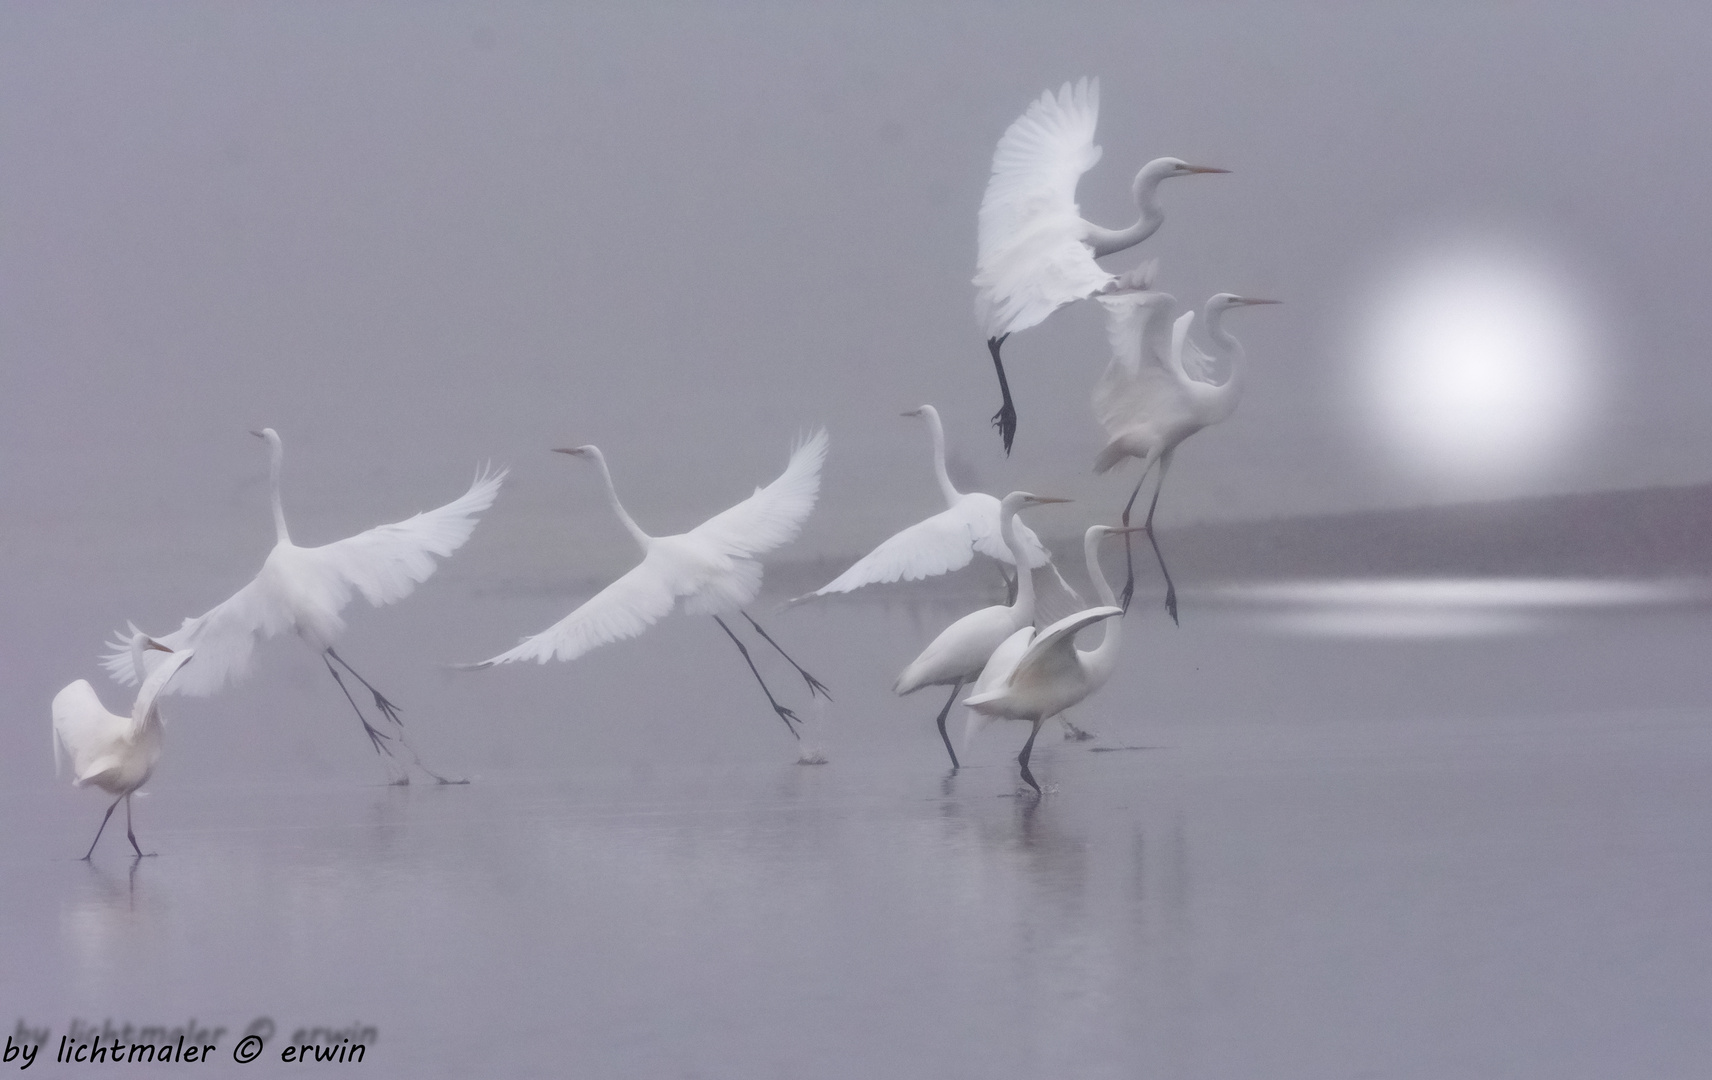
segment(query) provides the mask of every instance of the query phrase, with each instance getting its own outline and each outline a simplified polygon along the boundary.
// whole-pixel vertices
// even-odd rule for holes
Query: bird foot
[[[376,707],[392,722],[402,727],[401,710],[377,691],[372,691]]]
[[[991,419],[992,426],[999,429],[1006,454],[1010,454],[1017,423],[1016,413],[1013,405],[1007,401]]]
[[[785,706],[774,704],[773,708],[776,714],[787,723],[787,726],[795,736],[797,732],[795,725],[803,723],[793,710]]]
[[[1134,582],[1127,583],[1120,596],[1118,605],[1126,614],[1134,592]]]
[[[816,692],[826,697],[828,701],[833,700],[829,690],[825,685],[808,672],[798,670],[807,684],[812,698]]]
[[[1166,608],[1171,618],[1174,625],[1179,625],[1178,609],[1176,596],[1174,588],[1167,589],[1166,602]]]

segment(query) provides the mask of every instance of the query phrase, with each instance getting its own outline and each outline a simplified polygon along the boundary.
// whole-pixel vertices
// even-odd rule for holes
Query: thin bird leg
[[[327,654],[337,660],[373,694],[377,705],[387,717],[401,728],[395,738],[409,752],[416,767],[440,784],[457,785],[470,783],[468,779],[450,779],[427,767],[414,747],[405,736],[398,709],[376,690],[329,647]],[[369,725],[340,678],[329,662],[328,666],[357,713],[372,741],[378,738],[388,738]],[[387,755],[396,757],[390,747],[386,747]],[[409,778],[407,772],[405,779],[397,782],[405,783]],[[380,742],[375,742],[377,749],[382,749]]]
[[[745,618],[761,637],[774,647],[799,673],[803,677],[811,692],[811,700],[816,691],[822,694],[832,701],[828,688],[794,661],[746,611],[741,611]]]
[[[779,704],[771,693],[754,664],[747,649],[725,622],[715,614],[714,619],[731,639],[736,646],[756,678],[775,713],[785,722],[788,730],[800,741],[800,735],[792,723],[802,723],[793,711]]]
[[[399,709],[387,699],[330,647],[324,650],[369,690],[373,696],[376,705],[393,723],[403,726]]]
[[[324,662],[341,690],[353,707],[365,732],[368,736],[377,753],[384,753],[388,756],[394,756],[390,747],[384,744],[389,737],[372,726],[363,715],[338,672],[333,666],[331,659],[324,655]],[[332,650],[326,650],[330,654]]]
[[[1000,348],[1010,333],[1006,333],[995,338],[988,338],[988,347],[993,360],[1002,396],[1002,404],[1000,409],[992,418],[993,425],[999,427],[1006,455],[1010,454],[1017,423],[1017,416],[1008,386],[1008,382],[1000,356]]]
[[[1034,777],[1029,767],[1029,760],[1036,737],[1041,727],[1044,718],[1035,721],[1029,737],[1021,751],[1018,760],[1021,767],[1021,777],[1036,791],[1037,795],[1041,794],[1041,789]]]
[[[1126,582],[1120,598],[1119,605],[1126,613],[1134,592],[1135,578],[1133,563],[1132,534],[1125,534]],[[1145,467],[1121,515],[1121,521],[1124,528],[1129,528],[1131,511],[1148,474],[1151,470],[1151,460]]]
[[[959,678],[955,683],[951,692],[937,718],[937,727],[950,757],[954,771],[961,767],[946,731],[946,722],[949,711],[965,681]]]
[[[145,853],[141,851],[133,832],[132,825],[131,808],[132,806],[130,792],[124,798],[127,811],[127,837],[131,843],[137,858],[145,857]]]
[[[1174,585],[1167,569],[1153,530],[1153,521],[1166,473],[1173,457],[1170,451],[1160,458],[1159,478],[1144,526],[1145,532],[1155,552],[1158,564],[1167,586],[1166,599],[1166,607],[1174,625],[1179,625],[1176,595]]]
[[[106,813],[94,839],[85,855],[81,861],[90,861],[94,849],[113,811],[124,796],[120,796],[110,805]]]

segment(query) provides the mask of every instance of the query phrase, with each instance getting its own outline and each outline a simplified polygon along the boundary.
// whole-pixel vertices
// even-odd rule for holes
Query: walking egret
[[[127,836],[138,858],[144,856],[134,836],[130,797],[151,775],[161,753],[163,730],[157,702],[166,686],[194,656],[194,648],[175,650],[147,637],[136,648],[164,652],[169,657],[153,666],[137,694],[130,717],[109,713],[88,681],[81,678],[62,689],[52,702],[56,776],[65,758],[69,758],[72,780],[76,786],[93,785],[115,796],[83,860],[88,861],[112,813],[122,799],[127,807]]]

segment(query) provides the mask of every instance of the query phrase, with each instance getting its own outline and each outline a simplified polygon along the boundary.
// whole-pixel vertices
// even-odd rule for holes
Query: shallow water
[[[136,806],[142,861],[110,830],[90,865],[77,861],[102,809],[98,796],[31,780],[0,796],[0,987],[17,1020],[50,1030],[49,1057],[72,1020],[226,1027],[216,1059],[227,1063],[238,1032],[265,1015],[276,1032],[254,1074],[286,1071],[277,1054],[296,1028],[374,1026],[363,1069],[378,1076],[556,1075],[662,1077],[1578,1077],[1702,1075],[1712,1047],[1702,1008],[1712,989],[1712,725],[1705,716],[1712,615],[1691,595],[1567,606],[1500,592],[1487,604],[1528,614],[1484,631],[1325,637],[1291,620],[1350,598],[1186,595],[1180,630],[1146,607],[1130,617],[1124,669],[1073,717],[1096,737],[1079,743],[1044,734],[1035,759],[1045,798],[1019,797],[1014,762],[1022,727],[989,727],[953,776],[931,725],[937,690],[898,701],[885,686],[952,611],[866,604],[791,610],[767,624],[839,697],[804,733],[830,762],[807,767],[712,621],[679,618],[573,665],[473,673],[425,669],[416,658],[465,659],[548,618],[567,598],[477,595],[461,587],[424,592],[415,619],[354,625],[347,655],[406,705],[418,746],[437,767],[474,774],[472,785],[388,787],[331,683],[294,642],[275,643],[251,683],[212,701],[170,701],[167,758]],[[1383,605],[1442,608],[1442,594],[1391,590]],[[793,706],[804,698],[775,657],[762,667]]]

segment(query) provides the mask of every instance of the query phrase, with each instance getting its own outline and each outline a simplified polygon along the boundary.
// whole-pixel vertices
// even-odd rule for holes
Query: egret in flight
[[[332,644],[345,627],[340,612],[359,594],[378,607],[403,599],[436,570],[435,557],[448,557],[470,537],[480,514],[492,505],[507,471],[479,473],[465,495],[443,506],[318,547],[299,547],[290,538],[281,500],[282,441],[273,428],[251,432],[269,445],[271,498],[277,540],[256,577],[227,600],[157,640],[175,651],[194,649],[200,658],[195,668],[173,684],[173,692],[205,697],[248,674],[256,642],[290,630],[318,654],[352,707],[376,752],[394,758],[393,741],[408,751],[414,764],[441,783],[453,782],[427,769],[405,738],[398,708],[337,654]],[[134,626],[112,643],[102,662],[116,680],[129,686],[164,662],[133,647],[140,632]],[[367,689],[392,731],[389,735],[369,722],[335,665],[335,661]],[[396,783],[408,782],[408,768]]]
[[[52,701],[56,776],[65,758],[69,758],[73,783],[77,786],[93,785],[115,796],[83,860],[88,861],[112,813],[122,799],[127,806],[127,836],[138,858],[143,856],[133,832],[130,796],[150,777],[161,753],[163,730],[157,701],[166,686],[193,657],[194,649],[186,648],[175,651],[145,636],[135,647],[139,650],[156,650],[170,655],[154,666],[142,684],[129,717],[107,712],[89,681],[80,679],[63,688]]]
[[[751,496],[681,535],[652,536],[644,532],[620,503],[604,455],[593,444],[555,451],[589,460],[599,469],[612,509],[641,551],[642,561],[554,625],[501,654],[471,667],[482,668],[520,661],[572,660],[605,643],[636,637],[673,609],[681,598],[687,613],[711,615],[741,653],[774,711],[797,739],[799,718],[772,695],[745,646],[722,616],[742,613],[754,630],[789,662],[805,680],[811,694],[830,696],[825,685],[800,666],[742,609],[760,593],[763,569],[758,557],[794,539],[815,505],[829,440],[823,428],[795,447],[783,474]]]
[[[960,765],[945,728],[946,716],[964,684],[978,676],[995,648],[1018,630],[1032,624],[1036,610],[1032,575],[1020,573],[1017,579],[1017,593],[1012,604],[990,606],[965,615],[943,630],[901,673],[893,689],[901,696],[929,685],[948,685],[953,688],[935,722],[955,769]],[[1018,566],[1026,561],[1018,536],[1016,514],[1025,507],[1070,501],[1018,491],[1010,493],[1000,503],[1000,530]]]
[[[907,417],[921,416],[927,423],[932,442],[934,472],[947,508],[893,535],[829,583],[791,603],[833,594],[846,593],[869,584],[918,580],[955,571],[968,565],[978,553],[1016,568],[1017,562],[1000,533],[1000,499],[982,492],[961,493],[954,486],[947,472],[945,434],[939,414],[932,405],[924,405],[902,414]],[[1066,592],[1075,595],[1053,565],[1050,553],[1032,530],[1018,520],[1014,526],[1027,570],[1047,566]]]
[[[1033,728],[1018,758],[1022,778],[1039,794],[1040,788],[1028,765],[1036,736],[1045,720],[1062,713],[1103,687],[1115,669],[1121,637],[1123,607],[1118,606],[1098,563],[1098,544],[1105,537],[1135,530],[1096,525],[1085,531],[1084,552],[1090,575],[1102,604],[1064,618],[1035,633],[1024,627],[999,647],[965,705],[979,715],[1029,720]],[[1098,647],[1086,651],[1075,647],[1075,637],[1083,628],[1119,616],[1118,621],[1106,623],[1103,639]]]
[[[1037,325],[1061,305],[1103,292],[1114,280],[1095,260],[1137,245],[1156,232],[1164,218],[1156,199],[1158,185],[1171,177],[1229,172],[1168,157],[1150,160],[1136,175],[1132,190],[1141,215],[1131,227],[1113,231],[1082,219],[1074,196],[1080,177],[1100,159],[1101,149],[1093,143],[1098,111],[1099,81],[1085,78],[1072,85],[1066,82],[1056,95],[1047,90],[1006,131],[996,146],[990,178],[979,210],[977,266],[975,276],[977,318],[985,332],[1004,401],[994,419],[1008,454],[1015,434],[1016,416],[999,351],[1010,333]]]
[[[1240,399],[1245,371],[1243,348],[1222,324],[1225,313],[1235,307],[1279,303],[1221,292],[1207,301],[1203,321],[1219,357],[1209,356],[1189,339],[1193,310],[1179,316],[1167,342],[1164,327],[1176,302],[1171,295],[1145,288],[1121,289],[1098,298],[1107,309],[1107,326],[1112,358],[1092,394],[1094,415],[1107,432],[1108,441],[1095,460],[1095,472],[1105,473],[1130,456],[1142,460],[1143,470],[1121,516],[1127,527],[1134,503],[1148,474],[1157,469],[1156,486],[1144,527],[1167,585],[1166,606],[1175,624],[1178,618],[1175,590],[1152,528],[1161,488],[1177,446],[1192,434],[1231,415]],[[1127,580],[1119,604],[1126,609],[1134,591],[1134,570],[1126,539]],[[1223,382],[1214,382],[1223,368]]]
[[[971,688],[972,698],[997,689],[1008,682],[1037,636],[1036,628],[1028,625],[1011,635],[994,651]],[[1099,561],[1099,543],[1107,537],[1141,531],[1137,528],[1094,525],[1086,529],[1083,544],[1086,569],[1102,606],[1116,606],[1116,600]],[[979,731],[992,717],[969,708],[963,742],[965,753]],[[1115,657],[1122,622],[1108,625],[1101,657]],[[1067,718],[1059,715],[1071,735],[1080,738],[1089,738],[1069,724]]]

